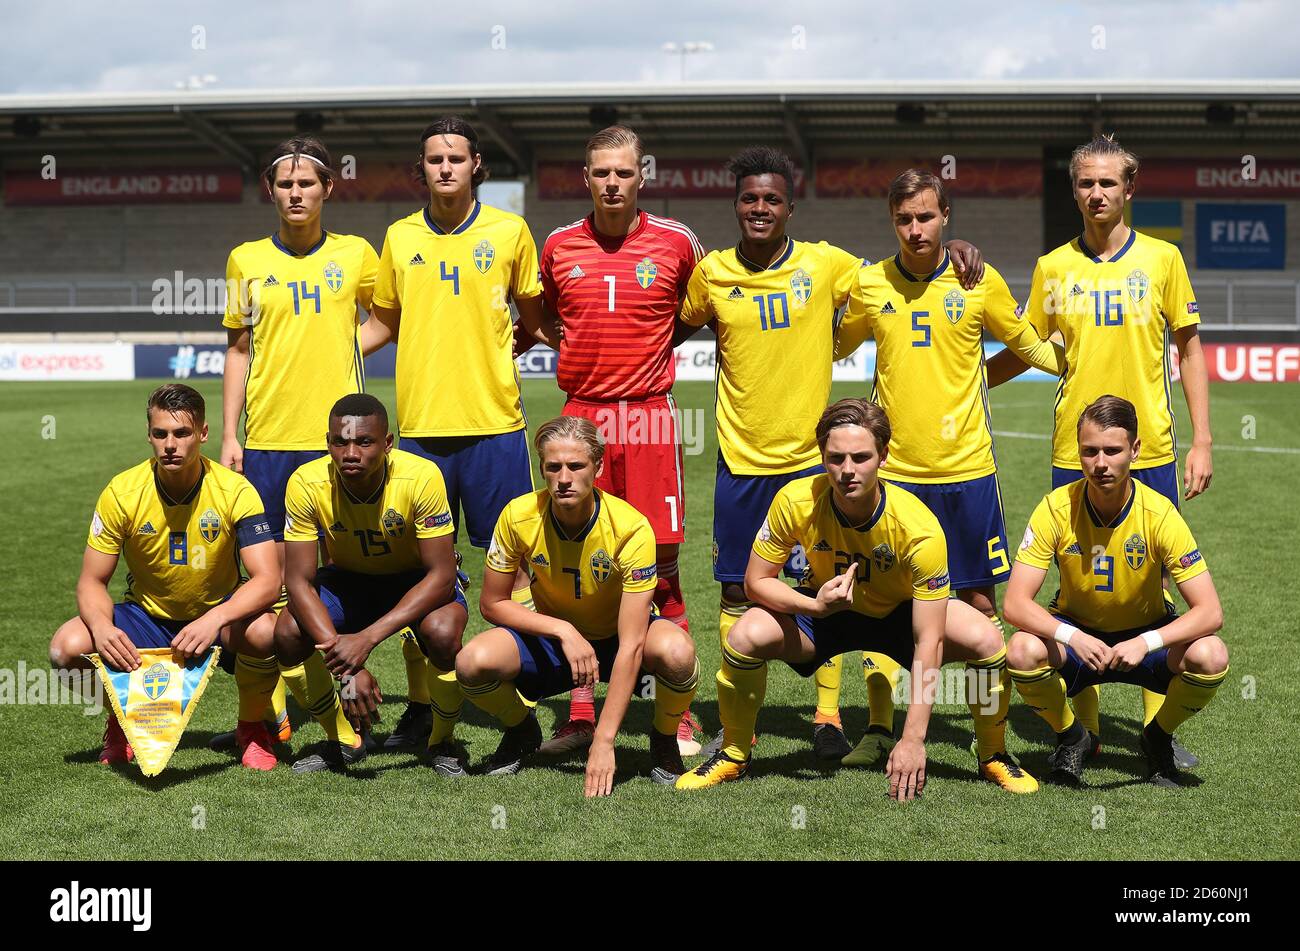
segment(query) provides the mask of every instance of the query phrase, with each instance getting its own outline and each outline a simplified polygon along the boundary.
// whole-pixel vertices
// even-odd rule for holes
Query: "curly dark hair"
[[[726,167],[736,177],[736,197],[740,194],[742,181],[747,177],[765,174],[779,174],[785,179],[789,195],[793,197],[795,187],[794,182],[795,171],[793,162],[788,155],[776,149],[765,146],[755,146],[744,149],[729,160]]]

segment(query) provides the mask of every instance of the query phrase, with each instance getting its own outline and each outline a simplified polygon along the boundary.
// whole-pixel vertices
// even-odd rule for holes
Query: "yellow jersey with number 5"
[[[1172,244],[1131,230],[1127,243],[1111,258],[1103,261],[1080,237],[1038,259],[1025,315],[1043,337],[1060,330],[1066,350],[1066,367],[1056,391],[1052,462],[1058,468],[1079,469],[1076,426],[1084,407],[1106,394],[1124,397],[1136,406],[1143,451],[1132,467],[1142,469],[1173,463],[1176,453],[1169,346],[1171,332],[1200,323],[1198,307],[1180,250]]]

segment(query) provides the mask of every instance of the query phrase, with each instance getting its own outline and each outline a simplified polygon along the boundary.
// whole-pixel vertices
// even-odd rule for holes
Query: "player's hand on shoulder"
[[[1140,664],[1148,653],[1146,642],[1140,637],[1135,637],[1124,641],[1114,647],[1109,665],[1110,669],[1118,671],[1128,671]]]
[[[116,670],[133,671],[141,665],[138,652],[126,633],[115,626],[100,635],[92,634],[92,643],[96,652]]]
[[[612,743],[594,739],[589,750],[586,769],[584,795],[588,798],[607,796],[611,794],[616,767],[614,747]]]
[[[851,607],[853,602],[853,587],[856,579],[857,563],[853,561],[844,573],[836,576],[822,585],[817,594],[816,599],[820,609],[817,616],[823,617]]]
[[[1113,652],[1111,648],[1098,638],[1083,631],[1079,631],[1071,637],[1069,646],[1084,664],[1091,669],[1098,672],[1105,670],[1111,663]]]
[[[886,768],[890,798],[901,801],[910,801],[922,794],[926,781],[925,774],[926,756],[924,745],[918,741],[904,738],[896,744],[889,757]]]

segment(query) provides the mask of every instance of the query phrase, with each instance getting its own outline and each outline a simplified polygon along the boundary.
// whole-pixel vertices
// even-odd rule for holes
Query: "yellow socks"
[[[722,752],[735,761],[742,762],[749,758],[757,715],[765,696],[767,673],[767,661],[740,654],[723,641],[722,667],[717,674],[719,714],[723,724],[724,740]]]
[[[837,655],[819,666],[814,675],[817,693],[817,702],[815,722],[819,723],[828,722],[840,724],[839,706],[842,672],[842,655]]]
[[[442,671],[430,663],[426,663],[428,692],[432,714],[432,729],[428,745],[432,747],[451,738],[461,713],[462,701],[462,693],[454,669],[450,671]]]
[[[1167,693],[1155,719],[1160,728],[1170,735],[1180,725],[1208,704],[1227,677],[1228,669],[1219,673],[1206,675],[1186,672],[1177,675],[1170,681]]]
[[[1029,670],[1009,670],[1012,679],[1025,702],[1031,709],[1046,721],[1056,734],[1065,733],[1075,722],[1076,717],[1067,701],[1065,681],[1051,665]]]
[[[280,674],[306,711],[320,723],[330,740],[354,747],[358,745],[358,737],[343,712],[341,703],[335,690],[334,681],[318,651],[314,651],[302,664],[289,668],[279,665]]]
[[[530,610],[535,610],[535,604],[531,592],[531,586],[526,586],[512,590],[511,597],[512,601],[520,604]]]
[[[881,727],[893,734],[894,711],[893,692],[898,682],[902,666],[885,654],[864,652],[862,656],[863,670],[867,688],[869,711],[869,727]]]
[[[523,722],[530,712],[530,708],[523,700],[515,688],[513,681],[503,681],[499,680],[476,686],[471,686],[460,682],[459,687],[464,696],[481,709],[498,720],[506,727],[513,727]]]
[[[1155,717],[1165,701],[1166,695],[1157,693],[1144,688],[1142,689],[1142,698],[1144,710],[1143,720],[1144,726],[1149,725]]]
[[[1005,732],[1010,696],[1006,683],[1007,669],[1005,647],[1001,647],[995,654],[988,657],[967,662],[966,670],[967,701],[972,715],[977,743],[977,755],[979,762],[984,763],[998,753],[1005,752]]]
[[[408,698],[410,702],[426,705],[430,705],[430,695],[428,683],[429,673],[429,665],[415,638],[414,632],[408,627],[399,632],[403,659],[405,664],[408,686]]]
[[[279,669],[275,657],[261,658],[252,657],[243,653],[236,653],[234,678],[238,689],[238,720],[245,722],[260,722],[264,719],[271,704],[271,699],[280,681]]]
[[[1099,706],[1100,684],[1086,687],[1070,699],[1074,714],[1089,732],[1096,736],[1100,736],[1099,715]],[[1150,715],[1154,717],[1154,710],[1158,709],[1164,697],[1155,693],[1156,701]]]
[[[675,736],[682,717],[688,708],[697,688],[699,673],[698,658],[691,673],[682,682],[674,682],[659,675],[655,676],[654,729],[661,734]]]
[[[734,624],[753,603],[748,601],[733,602],[723,598],[720,602],[719,631],[720,645],[725,645],[727,635]]]

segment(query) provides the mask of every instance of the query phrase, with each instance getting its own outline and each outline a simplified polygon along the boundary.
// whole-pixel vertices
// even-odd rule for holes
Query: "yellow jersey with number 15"
[[[246,449],[300,451],[323,449],[330,407],[345,394],[364,391],[364,370],[358,340],[358,306],[369,311],[378,264],[377,254],[363,237],[326,233],[317,245],[300,256],[285,246],[277,235],[240,245],[231,252],[227,265],[227,302],[223,325],[229,329],[249,328],[249,363],[245,383]]]
[[[1025,315],[1043,337],[1059,329],[1066,348],[1066,367],[1056,392],[1052,462],[1053,466],[1079,470],[1076,425],[1084,407],[1107,393],[1125,398],[1136,406],[1143,451],[1132,467],[1142,469],[1173,463],[1176,454],[1171,377],[1168,354],[1170,332],[1199,323],[1198,307],[1180,250],[1172,244],[1131,230],[1128,241],[1111,259],[1102,261],[1080,237],[1038,259]]]
[[[714,251],[701,260],[692,273],[679,316],[682,321],[696,327],[717,320],[717,422],[720,451],[728,468],[735,475],[768,475],[794,472],[817,464],[820,457],[815,438],[815,426],[830,397],[837,310],[846,302],[863,262],[860,257],[821,241],[815,244],[788,239],[787,249],[765,268],[747,260],[736,248]]]
[[[396,358],[397,413],[401,437],[477,436],[513,432],[525,427],[518,374],[512,355],[513,329],[509,300],[528,299],[542,294],[536,245],[522,217],[475,202],[465,221],[447,233],[423,209],[392,224],[387,231],[374,296],[376,306],[401,309]]]

